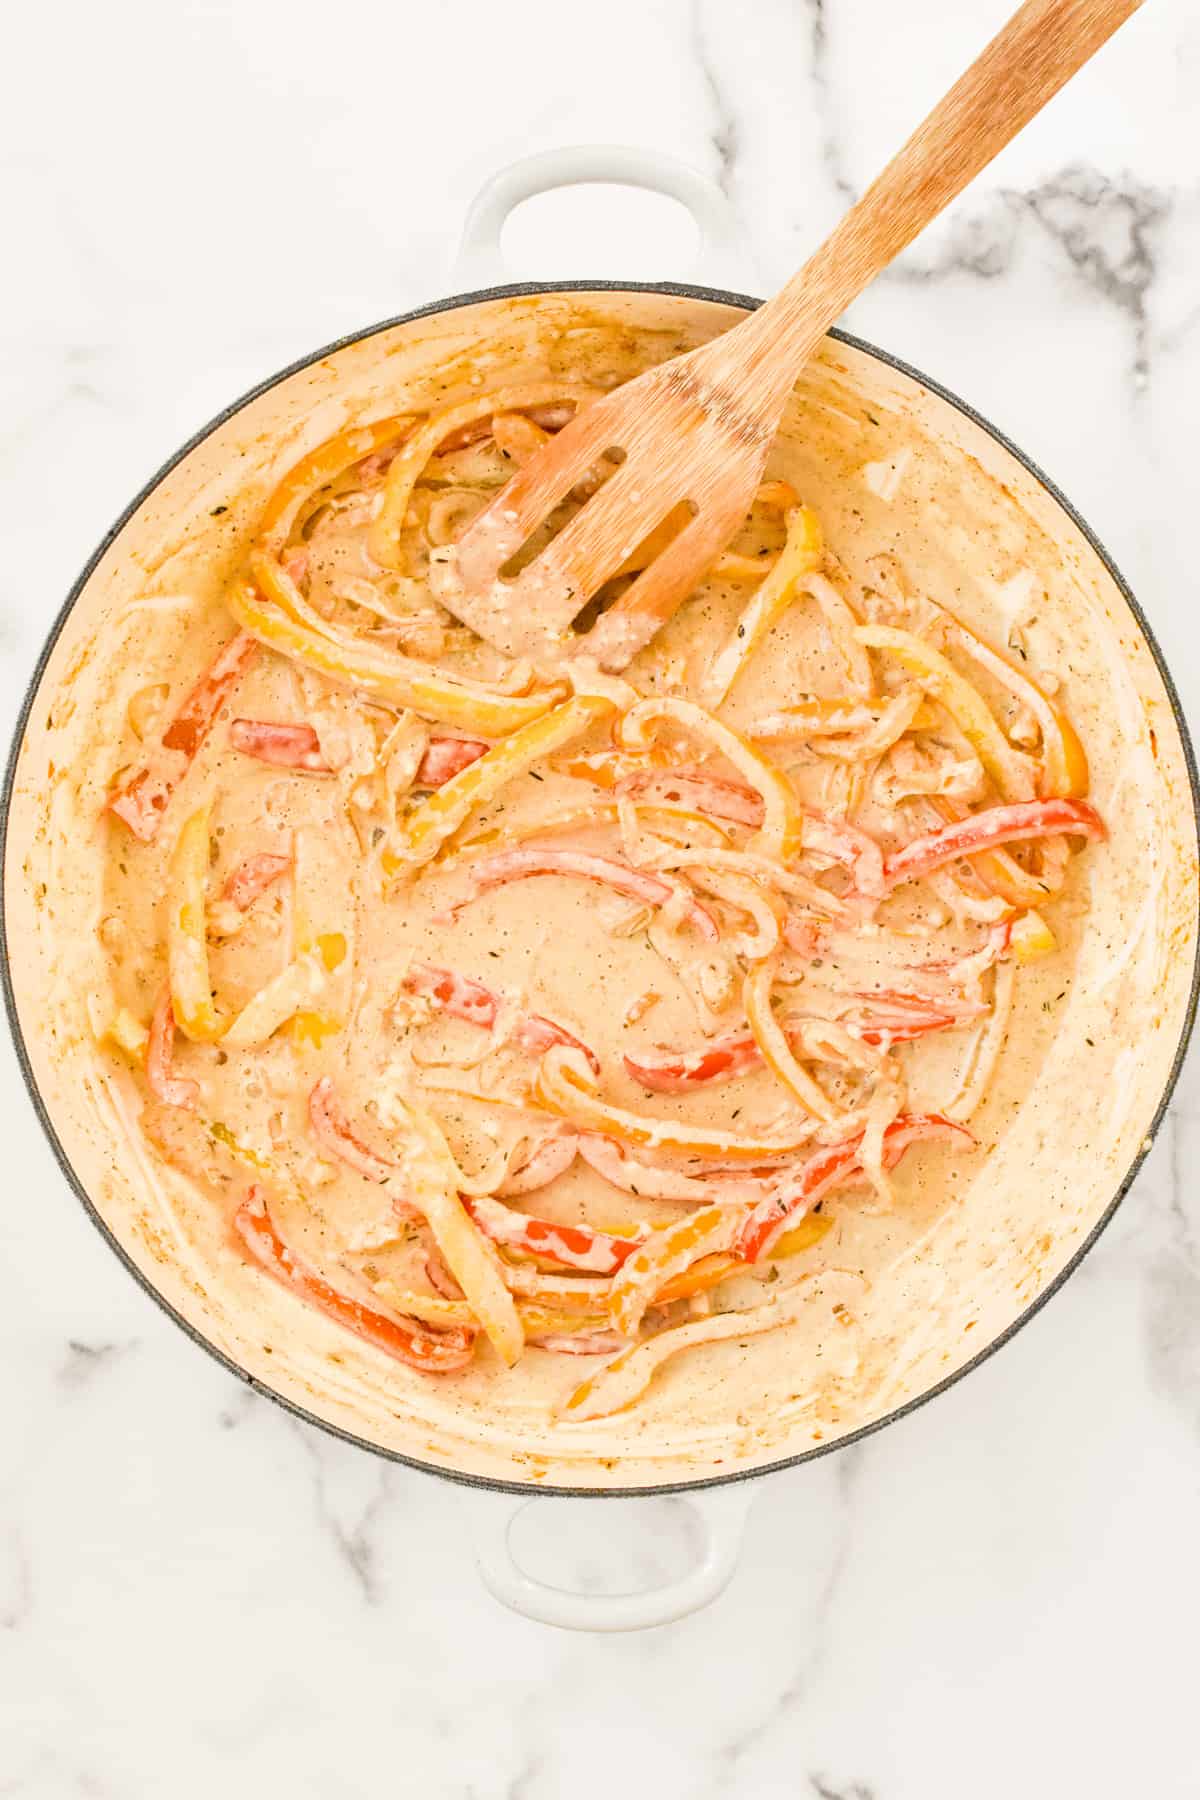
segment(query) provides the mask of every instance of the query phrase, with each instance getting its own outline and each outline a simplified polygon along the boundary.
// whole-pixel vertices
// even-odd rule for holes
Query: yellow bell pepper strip
[[[273,766],[313,773],[329,773],[330,769],[322,754],[316,730],[310,724],[258,720],[236,719],[230,725],[230,743],[241,753]]]
[[[632,1406],[648,1389],[655,1373],[664,1362],[688,1348],[723,1340],[741,1340],[794,1323],[808,1302],[807,1283],[816,1278],[811,1273],[762,1304],[746,1309],[713,1314],[666,1330],[623,1351],[595,1375],[577,1387],[558,1412],[563,1421],[585,1421],[605,1417]]]
[[[210,855],[210,808],[205,804],[183,824],[170,859],[167,882],[167,960],[173,1010],[178,1028],[194,1042],[211,1043],[222,1036],[225,1026],[213,1006],[207,946],[206,897]]]
[[[603,856],[588,851],[550,848],[519,848],[501,852],[476,864],[470,874],[476,895],[516,881],[545,876],[573,876],[606,886],[624,897],[654,907],[664,907],[677,897],[678,888],[670,882],[648,873],[619,858]],[[698,936],[715,943],[720,935],[716,922],[704,906],[693,898],[682,915]]]
[[[1018,916],[1011,924],[1010,941],[1012,953],[1018,962],[1027,963],[1053,953],[1057,947],[1057,941],[1051,928],[1037,911],[1031,909]]]
[[[713,1206],[691,1214],[649,1234],[623,1261],[612,1281],[608,1304],[614,1325],[629,1337],[639,1329],[643,1315],[660,1290],[702,1257],[731,1250],[742,1222],[739,1214],[721,1206]]]
[[[412,433],[392,463],[388,473],[382,507],[373,524],[368,541],[371,557],[386,568],[397,569],[401,566],[401,541],[412,493],[431,458],[453,434],[498,414],[519,413],[534,407],[573,401],[578,407],[597,397],[602,390],[585,384],[553,381],[509,386],[489,395],[476,395],[466,401],[438,412]]]
[[[703,704],[714,710],[724,702],[759,644],[794,598],[799,581],[819,569],[825,548],[819,519],[809,506],[797,504],[794,494],[787,490],[786,539],[783,549],[741,615],[733,634],[713,659],[700,688]]]
[[[190,1109],[194,1107],[199,1097],[199,1084],[193,1080],[175,1075],[173,1064],[173,1046],[176,1027],[169,981],[163,985],[153,1016],[145,1050],[145,1071],[148,1084],[155,1098],[165,1105]]]
[[[385,702],[408,707],[419,714],[485,737],[503,737],[547,713],[562,690],[551,687],[529,695],[509,695],[439,671],[426,662],[355,639],[331,627],[320,630],[264,597],[251,582],[235,581],[226,592],[226,603],[234,617],[254,639],[338,683]]]
[[[511,781],[527,772],[535,762],[561,748],[612,714],[612,702],[597,696],[576,696],[524,723],[518,730],[437,788],[401,822],[397,835],[397,852],[383,861],[389,875],[415,872],[430,861],[477,807],[489,801]]]
[[[268,1211],[264,1188],[253,1185],[234,1216],[234,1230],[252,1261],[300,1298],[376,1348],[424,1373],[450,1373],[464,1368],[471,1359],[476,1331],[460,1326],[433,1333],[414,1320],[388,1317],[341,1293],[304,1264],[281,1238]]]
[[[318,944],[301,952],[251,998],[222,1035],[222,1043],[229,1048],[250,1048],[266,1042],[282,1026],[309,1007],[322,996],[328,985],[329,968],[325,954]]]
[[[106,807],[143,843],[153,842],[169,801],[203,743],[220,708],[257,651],[253,636],[242,630],[225,645],[194,686],[159,739],[159,747],[148,762],[110,798]]]
[[[771,994],[776,974],[774,965],[766,962],[749,971],[744,980],[742,994],[744,1007],[752,1035],[764,1062],[781,1085],[810,1115],[827,1123],[833,1122],[840,1110],[830,1101],[814,1078],[800,1064],[790,1046],[787,1035],[771,1008]]]
[[[861,1151],[865,1132],[817,1151],[795,1175],[785,1177],[766,1198],[744,1218],[734,1249],[750,1264],[761,1259],[789,1227],[839,1185],[862,1176]],[[974,1136],[963,1126],[939,1114],[902,1115],[884,1130],[883,1167],[893,1168],[913,1143],[935,1140],[952,1143],[961,1148],[975,1148]]]
[[[794,1156],[812,1136],[811,1124],[796,1127],[783,1139],[750,1138],[722,1130],[690,1125],[678,1120],[652,1118],[608,1104],[599,1095],[585,1063],[576,1053],[556,1046],[548,1051],[540,1063],[534,1090],[535,1099],[550,1112],[568,1119],[582,1129],[652,1149],[722,1162],[763,1163]]]
[[[501,1005],[500,996],[480,982],[459,972],[417,962],[409,967],[402,985],[407,992],[423,996],[449,1015],[489,1030],[494,1027]],[[597,1075],[600,1069],[599,1060],[591,1049],[563,1026],[538,1014],[524,1014],[515,1027],[516,1040],[528,1055],[539,1056],[553,1044],[567,1045],[581,1053]]]
[[[751,852],[787,863],[800,850],[802,839],[802,813],[794,790],[787,776],[741,736],[696,703],[669,697],[652,697],[636,703],[618,721],[613,732],[619,749],[648,750],[658,726],[667,721],[708,743],[730,762],[763,800],[762,823],[749,846]]]
[[[885,879],[889,888],[920,877],[945,864],[1012,841],[1062,834],[1098,841],[1107,837],[1107,830],[1097,810],[1087,801],[1067,799],[1046,799],[991,807],[919,838],[885,859]]]
[[[681,1274],[673,1278],[654,1294],[652,1305],[657,1308],[705,1292],[738,1274],[746,1272],[746,1264],[740,1256],[724,1252],[717,1252],[700,1258]],[[776,1242],[773,1252],[773,1261],[800,1253],[816,1244],[832,1229],[834,1221],[828,1214],[814,1214],[808,1216]]]
[[[267,553],[278,556],[308,509],[306,503],[315,501],[319,492],[368,456],[377,456],[411,431],[418,415],[404,414],[349,428],[323,442],[291,468],[271,495],[259,520],[258,543]]]
[[[946,710],[971,745],[1005,800],[1026,800],[1032,798],[1035,787],[1033,761],[1010,743],[980,694],[937,650],[910,632],[877,624],[857,627],[857,640],[870,649],[888,653],[915,676]]]
[[[544,1220],[520,1212],[492,1198],[480,1196],[463,1200],[467,1211],[481,1231],[494,1242],[523,1255],[534,1257],[560,1267],[598,1275],[612,1275],[631,1257],[642,1240],[636,1237],[624,1238],[581,1225]]]
[[[392,1102],[405,1133],[400,1164],[406,1183],[406,1198],[426,1219],[442,1257],[504,1364],[512,1367],[524,1349],[524,1334],[495,1254],[465,1209],[456,1188],[459,1171],[438,1122],[418,1104],[396,1100]]]
[[[1038,787],[1042,797],[1077,798],[1085,796],[1089,786],[1089,769],[1085,751],[1068,717],[1023,668],[975,634],[948,608],[938,607],[950,636],[971,657],[1021,700],[1037,720],[1041,739],[1042,776]]]

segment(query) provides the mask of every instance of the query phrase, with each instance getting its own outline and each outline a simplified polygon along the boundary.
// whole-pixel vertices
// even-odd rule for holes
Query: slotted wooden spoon
[[[437,571],[437,595],[459,619],[510,655],[543,655],[569,642],[609,670],[621,670],[680,605],[746,517],[784,406],[802,366],[848,303],[967,185],[1139,6],[1142,0],[1026,0],[803,267],[775,297],[733,329],[696,351],[665,362],[585,408],[525,465],[470,526]],[[519,574],[502,573],[554,508],[610,452],[620,461],[599,491]],[[581,609],[668,517],[682,526],[586,634],[570,630]]]

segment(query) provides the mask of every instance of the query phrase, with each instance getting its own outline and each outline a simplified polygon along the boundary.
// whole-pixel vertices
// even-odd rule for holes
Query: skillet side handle
[[[673,1582],[642,1592],[602,1595],[573,1592],[539,1581],[523,1571],[514,1559],[510,1542],[511,1527],[526,1507],[554,1505],[552,1496],[508,1502],[480,1495],[472,1507],[476,1558],[482,1580],[494,1597],[511,1610],[537,1622],[569,1630],[592,1632],[624,1632],[661,1626],[700,1610],[718,1597],[730,1581],[739,1560],[745,1524],[752,1500],[752,1482],[743,1478],[730,1485],[678,1495],[697,1515],[702,1531],[701,1552],[691,1568]]]
[[[735,212],[722,188],[688,164],[660,153],[629,146],[587,145],[548,150],[519,160],[498,171],[480,189],[468,209],[458,253],[450,278],[452,288],[465,292],[503,284],[513,279],[502,255],[500,240],[503,226],[513,208],[534,195],[563,186],[599,183],[633,186],[668,195],[689,209],[700,236],[694,269],[682,271],[710,284],[742,291],[755,285],[753,263]]]

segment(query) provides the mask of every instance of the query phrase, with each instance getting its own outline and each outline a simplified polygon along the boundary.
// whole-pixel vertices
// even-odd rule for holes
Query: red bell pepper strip
[[[263,1189],[252,1185],[234,1217],[234,1227],[250,1257],[266,1272],[300,1298],[380,1350],[425,1373],[450,1373],[464,1368],[473,1355],[475,1329],[459,1326],[438,1333],[415,1321],[386,1317],[345,1296],[304,1265],[279,1236],[267,1209]]]
[[[1063,798],[1053,798],[993,806],[917,839],[885,859],[884,878],[889,888],[931,872],[947,863],[1014,841],[1062,833],[1102,841],[1108,832],[1097,810],[1086,801]]]
[[[689,1092],[702,1085],[730,1080],[762,1064],[762,1055],[751,1031],[734,1031],[689,1051],[662,1048],[642,1052],[636,1057],[624,1056],[625,1067],[630,1077],[651,1091],[667,1093]],[[907,1041],[960,1022],[966,1014],[961,1010],[940,1010],[918,998],[888,993],[860,995],[862,1003],[847,1021],[866,1045],[879,1046],[886,1039],[892,1042]],[[782,1021],[794,1049],[801,1043],[801,1021]]]
[[[153,1016],[146,1048],[145,1070],[148,1083],[154,1096],[164,1104],[191,1109],[199,1096],[199,1084],[193,1080],[175,1075],[173,1071],[173,1046],[176,1027],[172,1006],[169,983],[164,983]]]
[[[862,1173],[860,1154],[865,1132],[814,1154],[795,1176],[787,1177],[746,1217],[733,1248],[747,1263],[759,1260],[790,1222],[816,1205],[829,1192]],[[973,1147],[976,1140],[966,1128],[939,1114],[900,1116],[884,1132],[884,1167],[893,1168],[913,1142],[936,1139]]]
[[[220,707],[258,649],[249,633],[240,631],[224,646],[193,688],[160,739],[159,751],[108,801],[108,807],[142,843],[154,840],[170,799],[204,741]]]
[[[292,867],[292,857],[267,853],[260,853],[245,859],[231,871],[224,885],[221,897],[231,902],[241,912],[247,911],[266,890]]]
[[[414,787],[419,788],[436,789],[484,755],[492,747],[487,741],[453,736],[432,736],[428,743],[414,777]]]
[[[463,1197],[464,1206],[480,1230],[495,1242],[566,1268],[599,1275],[613,1274],[642,1242],[640,1237],[619,1237],[582,1225],[562,1224],[526,1215],[493,1199]]]
[[[396,1171],[396,1165],[372,1152],[354,1135],[328,1075],[318,1080],[311,1091],[309,1101],[309,1115],[314,1137],[322,1148],[370,1180],[381,1183],[386,1182]]]
[[[749,785],[712,775],[698,769],[668,770],[647,768],[629,773],[616,781],[613,790],[618,796],[671,801],[695,811],[736,824],[757,828],[761,825],[764,811],[761,795]]]
[[[321,751],[317,731],[310,724],[240,719],[232,721],[230,728],[230,741],[238,751],[268,764],[313,773],[329,773],[330,769]]]
[[[539,876],[555,875],[576,876],[603,884],[629,899],[660,907],[672,900],[676,891],[672,884],[616,858],[605,857],[586,851],[544,848],[512,849],[485,859],[472,870],[472,878],[478,894],[511,882]],[[696,901],[688,907],[686,916],[699,935],[714,943],[719,937],[718,927],[711,914]]]
[[[564,1174],[576,1158],[578,1147],[578,1139],[575,1133],[555,1133],[543,1139],[526,1158],[500,1185],[496,1191],[499,1196],[513,1196],[538,1190]]]
[[[486,1029],[493,1028],[501,1004],[499,996],[482,983],[455,971],[424,964],[413,964],[405,977],[404,986],[407,991],[427,996],[442,1010],[453,1016]],[[552,1045],[558,1044],[581,1051],[596,1074],[600,1072],[599,1060],[591,1050],[564,1027],[537,1013],[522,1016],[516,1028],[517,1041],[527,1054],[539,1056]]]

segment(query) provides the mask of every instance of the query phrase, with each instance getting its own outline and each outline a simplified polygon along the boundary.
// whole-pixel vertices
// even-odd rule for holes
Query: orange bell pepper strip
[[[366,457],[376,455],[407,435],[417,422],[417,415],[403,414],[350,428],[324,441],[291,468],[272,493],[259,520],[258,543],[268,554],[279,555],[297,524],[301,521],[308,501]]]
[[[614,1325],[628,1336],[637,1331],[645,1311],[659,1292],[675,1278],[683,1275],[699,1258],[730,1250],[737,1236],[743,1215],[734,1209],[712,1205],[648,1235],[624,1260],[614,1277],[609,1296],[609,1307]]]
[[[230,612],[251,637],[335,682],[378,699],[410,708],[423,716],[485,736],[504,736],[548,712],[562,691],[553,687],[528,695],[509,695],[443,672],[427,662],[358,640],[312,613],[280,566],[259,554],[251,559],[256,582],[234,581],[224,596]]]
[[[765,1254],[788,1227],[835,1188],[862,1174],[861,1154],[864,1132],[816,1152],[795,1175],[785,1178],[776,1189],[746,1215],[733,1248],[745,1262],[755,1263]],[[913,1143],[928,1140],[952,1142],[963,1148],[974,1148],[976,1140],[966,1128],[939,1114],[900,1116],[884,1131],[884,1167],[893,1167]]]
[[[410,1319],[387,1317],[346,1296],[306,1266],[283,1241],[269,1214],[263,1188],[253,1185],[234,1215],[234,1229],[249,1256],[261,1269],[300,1298],[376,1348],[424,1373],[452,1373],[465,1367],[472,1357],[476,1330],[461,1325],[444,1331],[432,1331]]]
[[[917,839],[885,860],[885,879],[889,888],[920,877],[945,864],[1014,841],[1061,834],[1097,841],[1107,838],[1107,830],[1096,808],[1086,801],[1070,799],[1044,799],[991,807]]]
[[[805,1124],[783,1139],[751,1138],[722,1130],[693,1126],[677,1120],[653,1118],[608,1104],[600,1097],[584,1061],[571,1051],[556,1047],[549,1050],[540,1063],[534,1091],[535,1097],[547,1110],[568,1119],[585,1130],[657,1150],[723,1162],[763,1163],[794,1156],[812,1137],[812,1125]]]
[[[143,843],[154,841],[169,801],[206,738],[220,708],[258,650],[252,635],[242,630],[224,646],[199,679],[161,735],[157,752],[107,803],[107,808]]]
[[[489,801],[511,781],[526,772],[534,763],[579,737],[613,712],[613,702],[602,697],[577,695],[550,710],[540,706],[536,716],[436,789],[400,823],[396,856],[385,857],[385,870],[390,874],[413,874],[431,860],[477,807]]]

